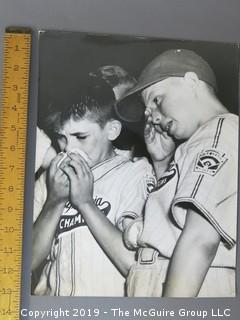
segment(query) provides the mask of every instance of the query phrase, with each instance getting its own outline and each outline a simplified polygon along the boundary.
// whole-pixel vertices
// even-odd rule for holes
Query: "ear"
[[[193,89],[196,89],[198,87],[199,83],[199,79],[196,73],[194,72],[186,72],[184,76],[184,79],[189,86]]]
[[[121,132],[122,126],[121,122],[117,120],[111,120],[107,123],[108,129],[108,139],[111,141],[115,141],[113,140],[117,139]]]

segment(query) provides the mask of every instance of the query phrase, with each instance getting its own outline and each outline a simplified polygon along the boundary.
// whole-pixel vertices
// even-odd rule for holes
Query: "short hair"
[[[104,65],[89,73],[85,79],[85,83],[81,88],[74,99],[69,98],[69,104],[60,106],[53,103],[49,104],[49,113],[45,119],[43,125],[44,130],[50,134],[50,135],[61,127],[65,121],[71,117],[75,119],[90,118],[96,122],[102,127],[103,127],[109,119],[118,119],[117,115],[116,115],[114,106],[116,99],[114,88],[121,86],[125,86],[123,93],[134,86],[136,83],[136,79],[129,74],[128,72],[118,65]]]
[[[113,119],[117,119],[114,109],[115,97],[113,92],[109,86],[104,83],[97,81],[85,90],[82,91],[75,101],[70,102],[66,105],[60,107],[52,105],[51,106],[52,111],[48,115],[45,120],[45,130],[52,133],[58,131],[64,124],[64,123],[70,119],[78,120],[83,119],[89,119],[99,124],[103,128],[107,122]]]

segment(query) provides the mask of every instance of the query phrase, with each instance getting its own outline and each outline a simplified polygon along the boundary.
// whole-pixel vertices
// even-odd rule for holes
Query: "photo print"
[[[234,297],[236,293],[235,277],[236,265],[237,221],[238,131],[239,50],[237,45],[211,42],[169,40],[163,39],[73,32],[41,31],[39,35],[39,70],[38,113],[35,170],[35,188],[33,222],[32,265],[32,295],[69,296],[149,297]]]

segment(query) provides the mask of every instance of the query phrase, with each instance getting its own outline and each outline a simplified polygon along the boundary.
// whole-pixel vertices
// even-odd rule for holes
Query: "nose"
[[[64,152],[70,152],[74,147],[73,148],[72,144],[68,143],[67,142],[64,148]]]
[[[68,139],[70,140],[66,140],[63,146],[63,151],[65,152],[69,152],[74,149],[76,149],[76,145],[75,144],[72,140],[73,139]]]

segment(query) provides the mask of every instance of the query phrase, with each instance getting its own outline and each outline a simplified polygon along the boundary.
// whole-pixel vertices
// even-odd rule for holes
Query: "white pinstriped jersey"
[[[213,226],[217,230],[221,237],[221,241],[214,260],[212,266],[235,268],[236,250],[237,200],[238,137],[238,116],[229,113],[220,115],[210,120],[198,129],[190,139],[178,147],[175,153],[174,160],[170,165],[168,169],[158,182],[158,187],[150,195],[146,204],[144,227],[140,242],[143,247],[149,246],[155,248],[164,256],[170,258],[178,238],[184,225],[189,204],[193,205]]]
[[[54,242],[39,282],[34,293],[38,295],[86,296],[124,296],[124,286],[125,280],[106,255],[97,243],[88,228],[80,212],[78,212],[72,207],[70,203],[67,203],[59,221]],[[121,230],[123,229],[123,221],[125,217],[130,217],[134,218],[142,214],[143,208],[150,188],[154,186],[155,180],[152,172],[152,168],[146,159],[141,159],[135,162],[130,161],[130,159],[121,153],[112,158],[101,163],[93,168],[94,182],[94,200],[99,209],[106,215],[109,220]],[[44,174],[37,182],[35,189],[35,197],[34,220],[35,221],[46,199],[47,192]]]

